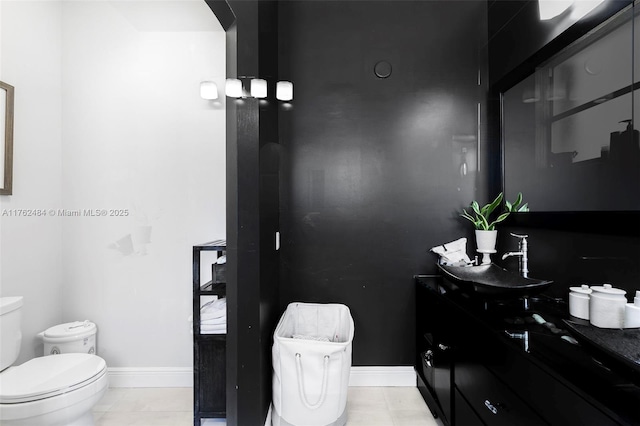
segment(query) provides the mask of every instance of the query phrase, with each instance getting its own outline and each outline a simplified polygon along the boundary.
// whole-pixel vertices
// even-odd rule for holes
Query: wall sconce
[[[218,89],[216,83],[212,81],[202,81],[200,84],[200,95],[202,99],[209,100],[214,100],[218,98]]]
[[[238,98],[250,96],[254,98],[261,99],[266,98],[268,93],[268,87],[267,80],[258,78],[250,78],[250,89],[248,93],[243,90],[243,86],[241,78],[246,79],[251,77],[241,77],[239,78],[230,78],[226,80],[225,87],[225,93],[227,97]],[[293,83],[286,81],[279,81],[276,85],[276,98],[282,101],[291,101],[293,98]]]
[[[276,99],[283,101],[289,101],[293,99],[293,83],[288,81],[279,81],[276,85]]]
[[[252,97],[257,98],[267,98],[267,81],[263,79],[251,79],[251,85],[250,92]]]
[[[540,20],[548,20],[552,19],[561,14],[571,6],[574,2],[574,0],[538,0],[540,17]]]
[[[233,79],[231,78],[226,80],[225,85],[225,92],[226,96],[235,98],[239,98],[243,96],[242,89],[242,82],[238,79]]]

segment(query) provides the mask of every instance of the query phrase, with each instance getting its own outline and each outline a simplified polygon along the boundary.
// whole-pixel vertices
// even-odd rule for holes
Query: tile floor
[[[111,388],[93,409],[96,426],[192,426],[192,388]],[[442,424],[433,418],[416,388],[408,387],[350,387],[348,397],[348,426],[434,426]],[[224,420],[208,420],[205,426],[225,426]]]

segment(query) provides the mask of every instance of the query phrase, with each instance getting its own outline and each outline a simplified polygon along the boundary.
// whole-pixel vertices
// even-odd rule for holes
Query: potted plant
[[[497,231],[494,226],[503,221],[513,212],[523,212],[528,211],[528,203],[522,204],[523,198],[521,193],[518,193],[516,200],[512,203],[506,200],[505,201],[503,210],[493,221],[490,216],[495,212],[497,207],[503,202],[503,193],[501,192],[492,202],[480,207],[479,203],[474,200],[470,205],[472,215],[464,209],[461,216],[473,223],[475,228],[476,240],[478,252],[483,253],[494,253],[497,235]]]

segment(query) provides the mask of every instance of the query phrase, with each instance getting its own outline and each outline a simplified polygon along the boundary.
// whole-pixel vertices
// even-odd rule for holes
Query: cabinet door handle
[[[431,350],[427,350],[424,354],[424,360],[426,365],[431,368],[433,367],[433,362],[432,364],[433,358],[433,351]]]
[[[484,403],[484,404],[490,412],[491,411],[495,416],[498,412],[498,410],[497,406],[494,406],[489,400],[485,400]]]
[[[450,349],[450,347],[441,343],[440,344],[439,342],[438,347],[441,351],[445,351],[449,349]]]

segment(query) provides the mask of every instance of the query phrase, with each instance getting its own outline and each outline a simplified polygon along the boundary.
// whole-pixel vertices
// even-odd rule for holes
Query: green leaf
[[[520,212],[527,212],[529,211],[528,204],[529,203],[526,203],[520,207],[517,211]]]
[[[510,212],[505,212],[498,216],[498,218],[492,223],[498,223],[503,221],[509,216]]]
[[[502,201],[503,197],[503,193],[502,192],[498,194],[498,195],[493,201],[493,202],[483,208],[483,211],[485,218],[488,218],[489,216]]]
[[[485,217],[486,216],[480,216],[479,219],[481,220],[479,224],[481,227],[482,228],[478,228],[477,224],[476,227],[478,229],[489,230],[490,225]]]
[[[513,208],[516,209],[517,209],[520,204],[521,204],[523,200],[523,196],[521,192],[519,192],[517,196],[516,200],[513,204]]]
[[[505,201],[505,206],[506,210],[510,212],[513,211],[514,207],[509,201]]]
[[[494,230],[495,228],[495,224],[496,224],[503,221],[509,216],[510,212],[505,212],[498,216],[498,218],[491,223],[488,227],[489,230]]]
[[[476,214],[478,215],[482,215],[482,214],[480,210],[479,204],[475,200],[471,203],[471,207]]]
[[[463,212],[460,216],[464,217],[464,218],[469,220],[474,223],[476,222],[475,218],[468,213],[463,208]]]

